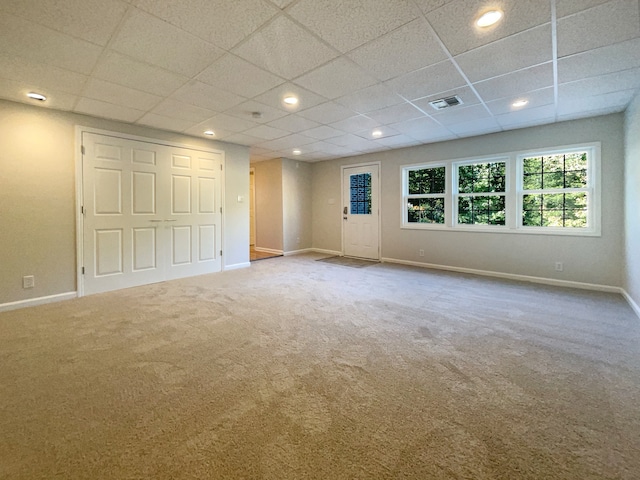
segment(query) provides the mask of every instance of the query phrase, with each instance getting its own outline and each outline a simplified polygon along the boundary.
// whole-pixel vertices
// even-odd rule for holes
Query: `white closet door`
[[[220,182],[222,158],[221,154],[201,152],[83,132],[83,176],[84,218],[83,239],[84,293],[90,294],[221,270],[220,249],[221,235]]]
[[[213,272],[221,270],[221,172],[222,158],[221,154],[166,147],[169,151],[170,159],[170,204],[165,220],[168,236],[168,253],[166,278],[176,278]]]

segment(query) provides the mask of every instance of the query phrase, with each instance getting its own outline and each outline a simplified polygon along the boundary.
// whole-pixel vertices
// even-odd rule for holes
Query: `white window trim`
[[[401,190],[401,229],[414,230],[433,230],[466,232],[574,236],[601,236],[601,142],[587,142],[583,143],[536,149],[531,149],[467,158],[409,164],[400,166]],[[528,227],[522,225],[522,159],[526,157],[564,153],[578,150],[585,150],[589,152],[588,177],[588,228],[554,227]],[[506,210],[506,226],[457,224],[457,203],[458,199],[457,180],[457,165],[485,163],[505,160],[506,164],[506,190],[505,194]],[[445,224],[417,223],[409,223],[406,206],[408,197],[408,172],[412,170],[446,166],[445,211]]]

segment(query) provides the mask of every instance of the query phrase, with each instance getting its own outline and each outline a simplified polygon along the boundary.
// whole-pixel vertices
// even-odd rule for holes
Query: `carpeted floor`
[[[331,257],[321,258],[316,261],[329,263],[334,265],[338,265],[356,268],[362,268],[374,265],[378,263],[377,261],[356,258],[340,256],[329,256]]]
[[[357,270],[315,261],[320,255],[300,255],[256,262],[251,268],[157,284],[0,314],[0,479],[9,479],[401,479],[494,479],[631,480],[640,478],[640,322],[620,296],[511,282],[383,264]]]

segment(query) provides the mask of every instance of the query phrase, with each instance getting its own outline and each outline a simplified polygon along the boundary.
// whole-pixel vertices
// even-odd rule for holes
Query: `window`
[[[353,215],[362,214],[371,215],[371,173],[363,173],[350,176],[350,213]]]
[[[442,161],[432,164],[402,166],[402,198],[403,228],[569,235],[600,235],[600,144],[593,144],[570,147],[560,147],[549,150],[507,153],[497,157]]]
[[[589,160],[589,152],[584,150],[553,154],[521,157],[522,167],[522,190],[521,194],[522,210],[522,226],[527,227],[575,228],[587,228],[589,224],[588,218],[590,190],[588,182]]]
[[[506,225],[506,204],[505,200],[506,186],[506,162],[487,162],[462,165],[456,165],[457,175],[457,223],[471,225]]]
[[[444,224],[445,220],[445,214],[446,172],[444,166],[437,166],[433,167],[428,167],[412,169],[408,169],[405,173],[406,177],[405,185],[404,204],[406,207],[406,222],[411,223]]]

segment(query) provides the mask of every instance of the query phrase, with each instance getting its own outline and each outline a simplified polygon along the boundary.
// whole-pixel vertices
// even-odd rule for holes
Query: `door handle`
[[[343,214],[346,215],[348,214],[348,208],[346,205],[343,209]]]

